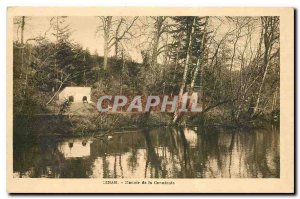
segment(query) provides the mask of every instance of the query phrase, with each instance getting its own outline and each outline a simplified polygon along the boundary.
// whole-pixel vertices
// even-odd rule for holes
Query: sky
[[[84,48],[88,48],[93,55],[96,51],[101,57],[103,54],[103,42],[103,36],[97,32],[97,28],[100,24],[99,18],[92,16],[73,16],[65,18],[65,25],[70,25],[71,33],[70,39],[79,44]],[[37,37],[47,32],[47,38],[51,40],[55,41],[54,35],[51,35],[51,29],[48,33],[47,31],[50,27],[50,22],[51,16],[42,16],[40,17],[27,17],[25,26],[24,35],[24,40],[31,38]],[[126,41],[127,52],[132,59],[138,62],[142,62],[141,49],[146,47],[137,46],[143,41],[149,37],[149,30],[144,30],[144,25],[142,29],[135,29],[143,32],[145,34],[138,39],[132,39],[130,43]],[[226,20],[224,20],[225,18],[220,17],[218,18],[210,18],[210,22],[213,31],[215,35],[215,39],[220,40],[224,35],[227,32],[235,27]],[[252,35],[252,48],[256,46],[258,39],[259,31],[258,31]],[[239,39],[238,46],[240,46],[240,51],[242,50],[242,46],[244,45],[246,36],[243,38]],[[17,40],[17,25],[15,25],[14,30],[14,40]],[[140,21],[143,21],[151,27],[152,23],[151,21],[145,20],[140,18]],[[112,47],[110,55],[113,55],[114,51]]]
[[[96,50],[99,55],[103,55],[103,38],[101,34],[96,34],[97,27],[100,25],[99,21],[96,17],[84,16],[80,16],[76,17],[72,16],[65,19],[65,24],[69,26],[71,30],[72,34],[71,33],[70,39],[79,44],[84,48],[88,48],[91,53],[94,54]],[[27,17],[26,21],[24,33],[24,39],[25,41],[29,38],[37,37],[43,35],[49,29],[50,25],[50,19],[53,17],[46,17]],[[129,53],[132,58],[137,61],[141,61],[140,49],[135,46],[131,45]],[[14,40],[17,41],[17,26],[14,26]],[[46,37],[49,39],[54,41],[55,38],[51,35],[51,31],[49,31]],[[110,53],[113,54],[113,48]]]

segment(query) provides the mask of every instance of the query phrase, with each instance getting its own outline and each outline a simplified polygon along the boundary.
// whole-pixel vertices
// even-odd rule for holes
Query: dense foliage
[[[14,41],[13,55],[14,101],[14,114],[33,114],[47,112],[53,112],[58,105],[56,101],[57,95],[65,86],[92,86],[94,102],[100,95],[107,94],[141,95],[158,94],[178,95],[190,91],[199,92],[207,118],[218,118],[218,120],[237,121],[248,121],[260,116],[279,110],[279,17],[151,17],[129,18],[100,17],[103,23],[99,27],[98,32],[104,31],[104,38],[114,42],[110,46],[106,46],[107,53],[102,56],[83,47],[71,39],[72,27],[67,24],[67,17],[53,17],[50,21],[53,39],[46,36],[24,40],[23,35],[26,30],[26,22],[28,17],[20,17],[15,19],[15,24],[21,37]],[[130,48],[126,47],[127,42],[136,39],[144,48],[140,51],[142,59],[140,64],[129,55]],[[115,56],[110,57],[109,49],[116,47]],[[147,34],[136,34],[143,29],[148,29]],[[142,23],[150,19],[151,23]],[[104,42],[104,46],[110,44]]]

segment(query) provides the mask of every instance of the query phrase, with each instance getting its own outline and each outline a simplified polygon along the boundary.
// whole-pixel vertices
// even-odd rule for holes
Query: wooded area
[[[66,86],[92,86],[92,98],[95,103],[101,95],[158,95],[181,96],[186,92],[200,92],[203,105],[203,112],[195,116],[207,120],[238,123],[252,121],[259,118],[269,118],[273,114],[279,112],[280,61],[279,26],[279,17],[200,17],[196,16],[178,17],[155,16],[143,17],[126,17],[104,16],[95,17],[98,23],[95,33],[97,39],[103,39],[103,46],[99,46],[103,51],[103,55],[98,55],[97,51],[93,52],[72,39],[73,29],[68,22],[68,17],[50,17],[47,30],[36,37],[24,37],[25,32],[29,30],[32,17],[23,16],[14,18],[15,33],[15,39],[13,47],[13,85],[14,115],[26,114],[51,113],[54,107],[58,106],[56,99],[59,92]],[[180,118],[176,110],[170,118],[170,122],[177,123]],[[139,51],[141,60],[137,59],[132,53],[133,49]]]

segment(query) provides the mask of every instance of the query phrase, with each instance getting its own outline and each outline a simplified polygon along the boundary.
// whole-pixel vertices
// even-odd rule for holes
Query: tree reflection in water
[[[144,129],[128,132],[114,132],[111,139],[84,138],[80,139],[61,140],[52,138],[40,139],[34,142],[31,140],[18,138],[14,138],[14,177],[40,177],[63,178],[278,178],[280,173],[280,152],[279,148],[280,136],[278,127],[272,126],[268,128],[251,131],[244,131],[240,130],[230,131],[226,129],[182,128],[177,129],[173,128]]]

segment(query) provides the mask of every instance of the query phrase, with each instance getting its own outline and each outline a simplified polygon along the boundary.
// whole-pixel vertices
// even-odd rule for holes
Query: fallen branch
[[[67,75],[66,77],[61,83],[58,89],[48,102],[45,104],[47,105],[52,102],[52,101],[60,91],[61,88],[64,83],[70,76],[71,75]]]

